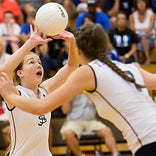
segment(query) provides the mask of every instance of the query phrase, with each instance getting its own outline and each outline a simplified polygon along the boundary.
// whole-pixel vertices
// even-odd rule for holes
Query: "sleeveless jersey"
[[[51,113],[40,115],[34,115],[23,111],[16,107],[14,107],[14,108],[8,111],[10,124],[11,130],[11,147],[10,156],[52,156],[51,152],[49,150],[48,137],[49,139],[49,130],[51,115]],[[21,86],[17,86],[17,88],[22,96],[29,97],[36,97],[34,93],[31,90]],[[38,90],[39,90],[40,98],[42,98],[47,95],[47,93],[45,89],[39,87]]]
[[[134,153],[142,146],[149,143],[156,141],[156,105],[151,98],[148,93],[148,89],[140,89],[136,88],[134,84],[125,80],[116,73],[109,67],[103,63],[98,60],[95,60],[91,62],[90,61],[89,65],[93,72],[95,77],[96,89],[92,92],[85,92],[95,105],[98,113],[101,117],[110,121],[122,132],[123,136],[127,142],[130,150]],[[136,82],[140,84],[144,84],[142,76],[137,67],[131,64],[125,64],[118,62],[114,61],[115,64],[123,71],[133,78]]]

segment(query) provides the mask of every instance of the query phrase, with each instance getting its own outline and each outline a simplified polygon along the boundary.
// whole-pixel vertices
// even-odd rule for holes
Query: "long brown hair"
[[[107,54],[109,47],[109,41],[107,35],[107,34],[102,27],[102,26],[95,24],[85,24],[78,29],[75,34],[76,41],[78,48],[82,51],[85,56],[91,60],[98,59],[102,62],[103,62],[108,66],[115,72],[124,79],[134,84],[137,88],[141,88],[145,87],[145,86],[135,83],[135,81],[119,68],[105,55]]]

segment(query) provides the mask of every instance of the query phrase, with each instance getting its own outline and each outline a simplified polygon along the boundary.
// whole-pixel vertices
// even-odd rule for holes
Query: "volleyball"
[[[50,2],[43,5],[37,10],[35,18],[36,25],[39,30],[40,31],[44,34],[47,35],[52,36],[56,35],[60,33],[64,30],[66,29],[68,22],[68,16],[67,12],[64,7],[60,4],[55,2]]]

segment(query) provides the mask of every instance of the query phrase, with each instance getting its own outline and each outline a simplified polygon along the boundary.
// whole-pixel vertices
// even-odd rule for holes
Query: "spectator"
[[[0,14],[0,23],[5,22],[3,21],[4,13],[7,11],[11,11],[13,14],[16,22],[20,25],[24,24],[23,23],[23,15],[21,9],[16,1],[8,0],[0,0],[0,7],[1,5]]]
[[[131,0],[104,0],[103,5],[103,11],[110,17],[111,27],[113,30],[116,26],[116,14],[120,11],[122,11],[126,13],[127,19],[132,12],[133,10],[133,1]]]
[[[76,156],[82,156],[83,153],[81,151],[79,145],[78,139],[80,139],[82,131],[95,131],[98,136],[102,137],[105,141],[113,156],[121,156],[117,149],[115,139],[112,133],[111,129],[101,122],[96,119],[96,110],[94,104],[85,96],[87,95],[79,94],[68,103],[64,104],[62,107],[63,112],[68,115],[67,116],[66,119],[60,131],[62,135],[63,139],[66,139],[67,144],[72,151],[75,155]]]
[[[88,11],[80,14],[76,19],[75,26],[75,30],[76,30],[82,25],[83,25],[85,17],[88,16],[90,16],[90,18],[93,22],[97,24],[101,24],[103,28],[107,31],[109,31],[110,27],[110,22],[107,14],[104,14],[106,13],[96,11],[97,5],[97,1],[95,0],[89,0],[87,1],[88,5]]]
[[[124,63],[129,63],[137,61],[135,59],[135,58],[137,43],[137,37],[134,31],[133,31],[127,27],[127,18],[125,13],[123,12],[118,12],[117,16],[116,28],[110,31],[109,34],[110,40],[116,50],[117,50],[120,57],[120,60]]]
[[[136,0],[135,12],[130,15],[129,23],[132,30],[136,32],[137,36],[138,36],[139,42],[137,46],[137,50],[143,52],[144,52],[145,56],[145,61],[142,60],[142,58],[139,58],[140,63],[149,64],[150,64],[150,55],[149,53],[150,49],[154,47],[155,30],[154,29],[155,15],[152,10],[153,9],[149,9],[148,5],[148,1],[146,0]]]
[[[13,13],[10,11],[6,11],[3,18],[4,22],[0,24],[0,35],[3,36],[3,37],[7,44],[6,47],[6,52],[10,54],[14,53],[19,47],[20,39],[20,35],[21,29],[20,25],[18,25],[15,21]]]

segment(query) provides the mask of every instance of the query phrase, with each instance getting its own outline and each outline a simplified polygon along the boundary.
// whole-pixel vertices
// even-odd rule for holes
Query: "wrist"
[[[128,53],[124,55],[127,60],[130,56]]]

